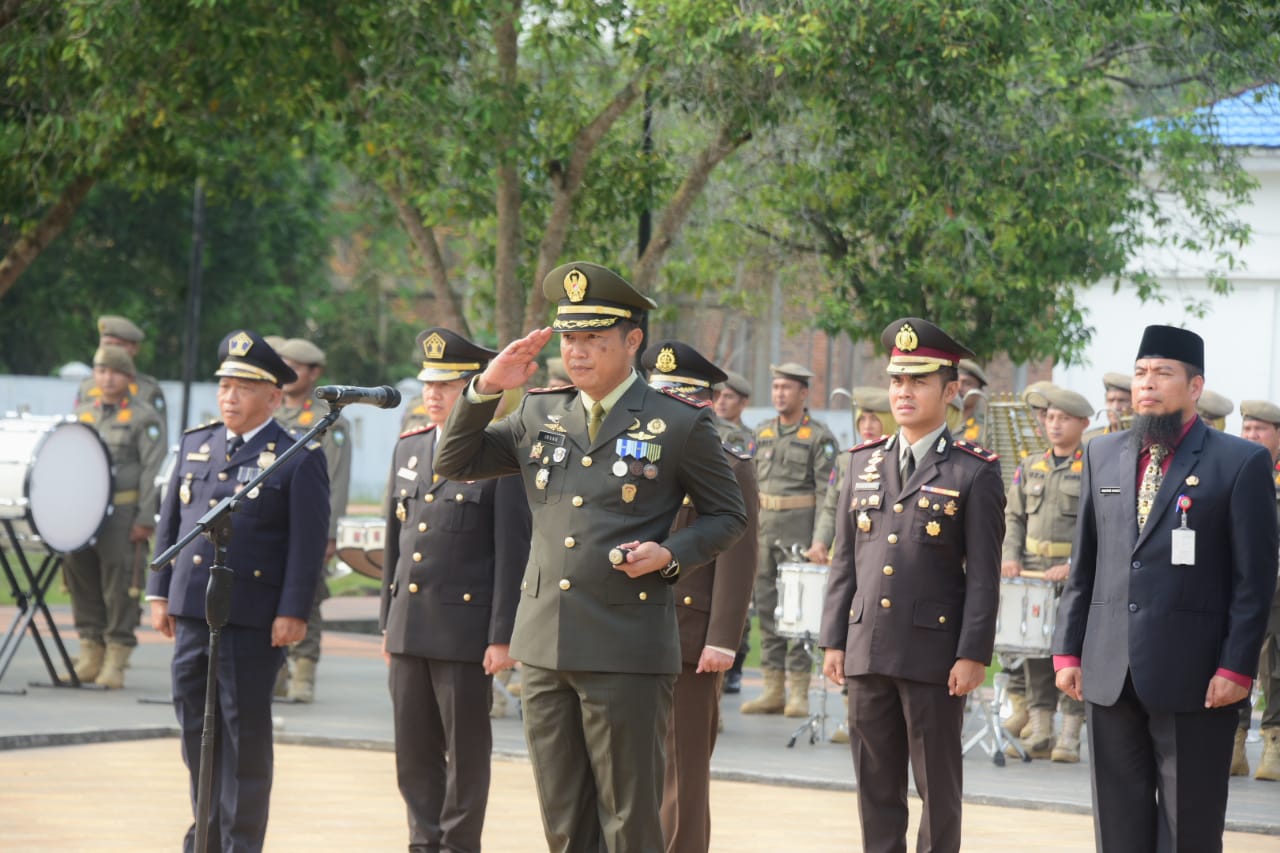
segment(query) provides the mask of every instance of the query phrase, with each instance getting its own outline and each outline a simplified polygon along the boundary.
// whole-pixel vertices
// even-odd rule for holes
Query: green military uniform
[[[723,444],[727,445],[738,453],[750,456],[754,454],[756,445],[754,432],[741,423],[735,423],[727,421],[713,415],[715,428]]]
[[[759,546],[754,598],[761,634],[761,665],[766,671],[802,674],[805,680],[805,696],[812,660],[801,641],[778,636],[776,632],[777,582],[779,555],[778,545],[785,549],[797,543],[804,549],[811,543],[818,512],[832,483],[837,441],[828,428],[811,417],[806,409],[797,423],[785,426],[777,416],[767,421],[756,431],[756,474],[760,495]],[[806,384],[810,373],[801,366],[790,364],[771,368],[775,375],[798,377]]]
[[[712,424],[708,404],[649,388],[634,372],[600,400],[589,401],[573,386],[526,394],[514,414],[490,424],[499,397],[480,398],[472,384],[447,419],[437,453],[435,472],[453,480],[473,480],[520,473],[533,516],[533,537],[509,650],[522,664],[522,698],[526,733],[549,847],[553,851],[608,849],[612,853],[664,849],[659,813],[664,763],[662,746],[681,658],[672,585],[683,568],[705,565],[740,536],[746,523],[741,493]],[[558,308],[552,329],[563,332],[611,330],[621,320],[635,322],[654,305],[613,272],[593,264],[573,263],[554,269],[543,282],[544,293]],[[665,569],[632,578],[610,564],[625,557],[615,548],[632,541],[661,543],[675,558]],[[699,513],[688,527],[672,532],[671,525],[687,494]],[[588,422],[588,404],[598,413]]]
[[[1115,390],[1132,394],[1132,376],[1124,373],[1108,371],[1103,376],[1104,393]],[[1110,421],[1100,426],[1087,430],[1081,440],[1086,444],[1093,438],[1102,435],[1110,434],[1127,428],[1132,416],[1131,408],[1129,414],[1122,416],[1120,427],[1112,427]]]
[[[1220,431],[1225,430],[1225,419],[1236,409],[1233,401],[1221,394],[1205,388],[1197,402],[1197,412],[1214,428]]]
[[[140,618],[139,592],[145,577],[141,572],[148,558],[146,542],[136,545],[128,540],[133,526],[155,529],[159,501],[156,477],[164,459],[163,418],[147,403],[125,397],[119,405],[104,404],[100,395],[82,400],[74,410],[78,420],[94,427],[108,448],[114,472],[113,512],[106,518],[93,545],[64,556],[64,574],[72,599],[73,615],[83,650],[76,674],[84,680],[97,679],[105,686],[123,686],[123,669],[136,642],[134,631]],[[134,369],[127,353],[116,347],[101,347],[94,362],[128,374]]]
[[[968,392],[961,401],[962,408],[968,408],[969,395],[974,395],[977,399],[971,414],[964,418],[961,431],[963,439],[981,444],[986,441],[985,422],[988,400],[984,389],[989,384],[984,371],[976,362],[970,359],[962,359],[957,369],[974,377],[980,384],[980,388]]]
[[[130,383],[128,392],[130,399],[147,403],[161,415],[161,444],[167,447],[167,409],[163,392],[155,378],[137,371],[135,366],[135,371]],[[139,327],[124,317],[113,315],[104,315],[98,319],[97,327],[100,338],[114,338],[134,344],[140,344],[146,337]],[[74,405],[78,406],[83,402],[90,402],[98,398],[101,393],[91,376],[81,381]]]

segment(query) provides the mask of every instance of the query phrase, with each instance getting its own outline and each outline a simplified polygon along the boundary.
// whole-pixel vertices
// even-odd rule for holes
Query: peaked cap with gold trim
[[[662,340],[648,347],[642,354],[641,363],[649,373],[649,385],[656,388],[671,388],[683,394],[692,394],[702,391],[709,391],[712,386],[727,379],[727,374],[691,346],[677,340]]]
[[[626,319],[638,321],[644,313],[657,308],[657,303],[642,294],[618,274],[602,266],[586,262],[575,262],[559,266],[546,275],[542,283],[543,295],[558,307],[552,325],[553,332],[593,331],[610,328],[620,321]]]
[[[974,353],[956,341],[936,325],[920,318],[909,317],[896,320],[888,325],[882,333],[881,343],[890,354],[890,361],[887,370],[888,374],[925,374],[935,372],[944,367],[958,367],[961,360],[976,358]]]
[[[250,330],[236,330],[224,337],[219,348],[220,367],[215,372],[216,376],[269,382],[278,387],[297,381],[297,375],[261,336]]]
[[[420,362],[422,368],[417,378],[425,382],[444,382],[471,376],[483,370],[490,360],[496,356],[497,352],[480,346],[444,327],[432,327],[421,332],[416,339],[416,357]]]

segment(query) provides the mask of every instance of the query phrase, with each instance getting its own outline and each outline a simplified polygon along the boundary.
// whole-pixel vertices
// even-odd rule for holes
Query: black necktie
[[[903,473],[902,477],[904,484],[913,475],[916,469],[916,459],[913,451],[908,448],[906,462],[903,468]]]
[[[239,435],[234,435],[227,441],[226,458],[227,462],[231,459],[244,443],[243,437]]]

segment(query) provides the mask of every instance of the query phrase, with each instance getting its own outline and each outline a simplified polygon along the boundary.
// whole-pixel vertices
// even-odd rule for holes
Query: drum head
[[[77,423],[60,423],[41,440],[28,474],[29,517],[34,530],[53,551],[70,552],[88,545],[104,520],[111,499],[112,477],[108,451],[96,432],[88,425]]]

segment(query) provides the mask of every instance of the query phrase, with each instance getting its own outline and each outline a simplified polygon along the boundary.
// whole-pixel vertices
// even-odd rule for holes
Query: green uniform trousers
[[[135,547],[128,541],[134,515],[131,507],[124,507],[107,518],[94,544],[64,556],[64,575],[71,597],[74,622],[80,639],[117,644],[132,647],[137,643],[134,631],[139,623],[141,615],[139,593],[130,593]],[[143,553],[141,557],[145,564],[149,554]]]

